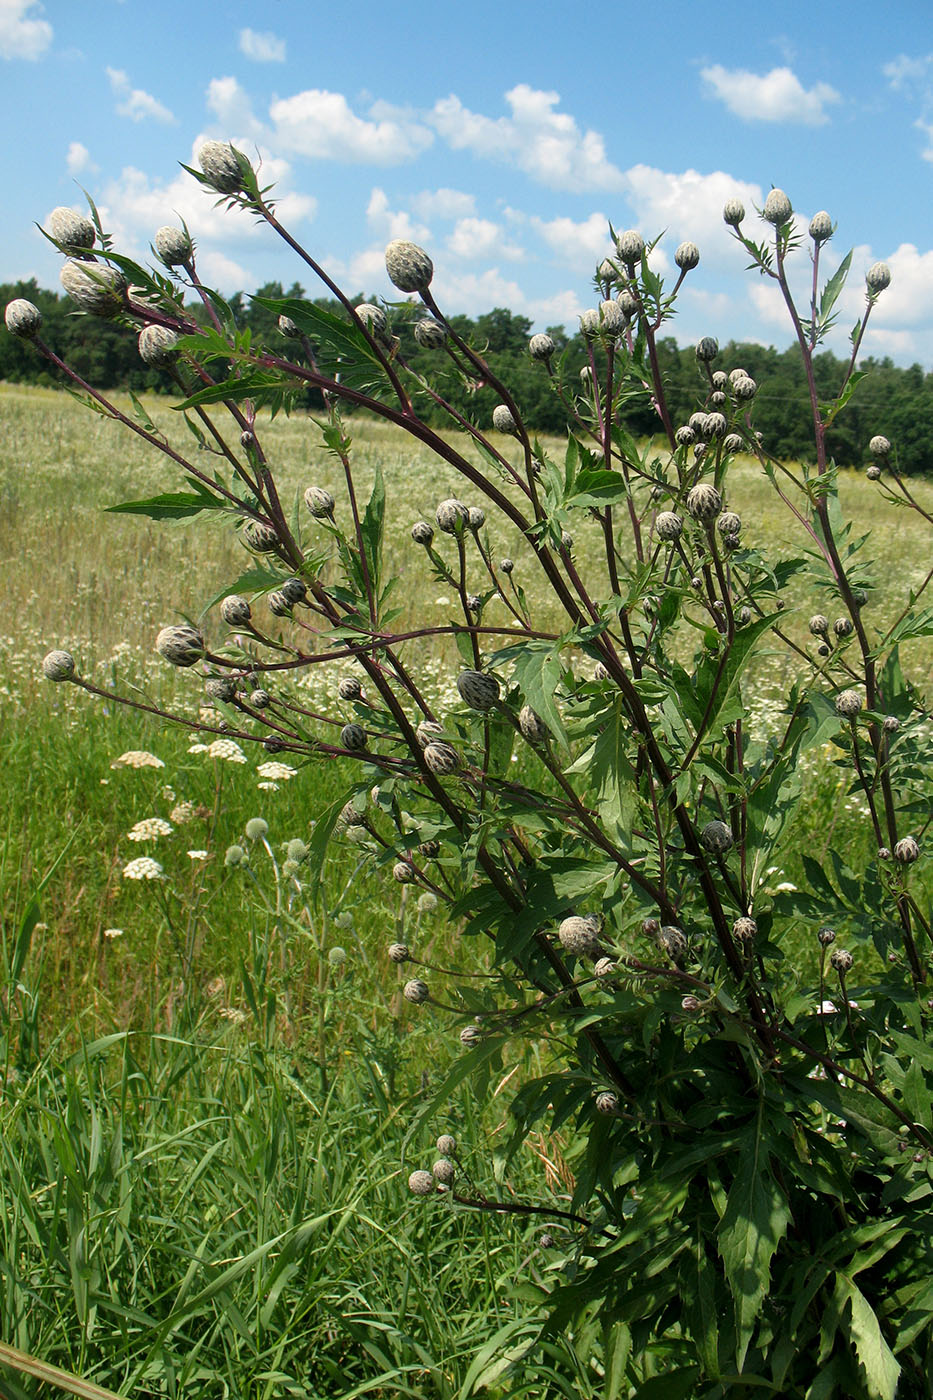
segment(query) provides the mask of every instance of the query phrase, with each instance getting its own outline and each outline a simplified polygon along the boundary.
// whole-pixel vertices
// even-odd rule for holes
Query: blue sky
[[[720,219],[726,197],[743,197],[755,238],[763,228],[752,213],[773,184],[786,190],[803,222],[825,208],[839,224],[830,259],[854,247],[853,272],[840,323],[847,332],[863,306],[864,272],[875,259],[889,261],[894,279],[874,313],[866,350],[933,369],[933,10],[929,0],[823,6],[792,0],[770,7],[733,3],[592,3],[576,12],[522,0],[324,6],[315,0],[268,0],[263,4],[122,0],[0,0],[0,100],[8,133],[0,223],[0,281],[30,276],[56,287],[60,260],[34,227],[57,205],[83,205],[82,186],[93,195],[120,250],[144,258],[156,228],[184,216],[197,240],[199,270],[223,290],[252,289],[271,278],[309,283],[291,254],[243,215],[222,213],[180,168],[207,137],[234,140],[276,181],[281,219],[349,291],[391,295],[381,252],[391,237],[409,237],[426,246],[436,263],[435,294],[446,311],[475,313],[503,304],[543,326],[568,323],[593,302],[592,271],[609,249],[608,225],[663,237],[654,258],[663,274],[681,240],[697,242],[702,262],[689,276],[671,332],[684,344],[706,333],[785,346],[791,338],[772,286],[744,270],[746,259]],[[808,257],[798,253],[800,286],[808,283]]]

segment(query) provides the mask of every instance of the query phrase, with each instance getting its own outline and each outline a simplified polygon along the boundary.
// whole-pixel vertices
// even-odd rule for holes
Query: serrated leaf
[[[496,653],[495,662],[512,661],[513,677],[520,689],[525,702],[532,707],[565,749],[568,745],[566,730],[555,699],[555,692],[564,671],[560,653],[562,644],[528,640],[518,647],[510,647]]]
[[[753,1131],[746,1134],[744,1150],[739,1153],[735,1177],[728,1193],[726,1211],[719,1227],[719,1248],[735,1306],[737,1339],[736,1352],[738,1368],[741,1372],[757,1318],[769,1288],[771,1259],[787,1230],[791,1217],[786,1201],[771,1172],[764,1126],[763,1105],[759,1109]]]
[[[850,1304],[849,1336],[865,1378],[868,1392],[873,1400],[895,1400],[901,1367],[882,1334],[877,1316],[864,1296],[853,1281],[841,1272],[837,1276],[836,1297]]]
[[[128,513],[146,516],[155,520],[177,520],[194,516],[206,510],[230,510],[230,504],[205,488],[199,486],[195,492],[165,493],[154,497],[125,502],[105,508],[108,513]]]

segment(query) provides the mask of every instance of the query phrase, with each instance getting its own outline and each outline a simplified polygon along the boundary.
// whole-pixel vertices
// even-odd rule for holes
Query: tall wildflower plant
[[[550,1321],[597,1357],[601,1396],[928,1397],[933,1383],[931,920],[924,860],[932,782],[922,694],[903,662],[914,640],[933,633],[933,611],[919,605],[933,569],[908,593],[888,579],[883,610],[867,544],[842,513],[825,434],[856,386],[858,349],[890,270],[872,266],[844,380],[829,403],[816,394],[813,357],[835,317],[852,255],[825,276],[832,220],[820,212],[805,232],[779,189],[750,220],[737,199],[723,210],[738,250],[782,295],[808,378],[814,451],[799,465],[775,460],[753,426],[757,384],[707,337],[697,343],[697,409],[685,424],[671,417],[656,342],[701,254],[692,242],[676,249],[674,285],[661,282],[641,234],[624,231],[594,279],[599,303],[581,317],[590,364],[570,383],[548,335],[534,335],[528,350],[565,405],[570,429],[562,454],[539,444],[493,360],[459,336],[433,295],[429,254],[404,240],[386,248],[387,281],[405,298],[356,306],[283,225],[245,155],[211,141],[191,174],[225,205],[250,212],[319,281],[332,309],[301,299],[264,300],[282,335],[257,345],[200,277],[187,229],[156,232],[157,271],[119,255],[94,217],[53,222],[67,288],[82,311],[117,320],[178,387],[185,431],[170,442],[140,408],[127,414],[61,363],[28,302],[9,306],[6,325],[66,374],[92,408],[144,440],[183,476],[183,488],[119,507],[161,519],[225,515],[255,561],[197,621],[165,628],[154,641],[166,663],[190,672],[193,711],[165,717],[294,758],[346,764],[348,788],[317,820],[308,858],[321,864],[332,841],[354,841],[395,881],[446,908],[451,935],[482,949],[485,977],[421,966],[416,949],[393,943],[382,975],[412,972],[403,994],[462,1044],[462,1057],[425,1110],[435,1112],[456,1083],[493,1065],[509,1042],[533,1043],[544,1074],[516,1082],[506,1157],[533,1131],[575,1127],[574,1196],[554,1213],[566,1261],[548,1301]],[[453,621],[401,627],[383,551],[386,486],[380,471],[365,499],[354,468],[351,414],[387,422],[457,473],[462,487],[411,524],[409,587],[439,579],[455,601]],[[869,813],[870,842],[817,859],[793,846],[804,762],[828,748]],[[311,479],[297,504],[282,499],[259,412],[303,406],[311,389],[324,407],[313,422],[343,481],[337,494]],[[768,558],[729,500],[736,455],[752,456],[796,533],[798,552]],[[480,1193],[449,1160],[412,1173],[413,1209],[442,1210],[454,1203],[526,1216],[528,1205]],[[760,656],[780,649],[793,676],[765,734],[749,724]],[[878,433],[867,474],[887,501],[933,521],[898,471],[896,447]],[[488,423],[470,422],[444,400],[451,374],[493,389],[499,401]],[[338,703],[320,712],[297,682],[316,667],[339,669]],[[658,414],[655,438],[638,443],[623,428],[625,405],[648,394]],[[418,671],[430,646],[449,662],[451,685],[442,705]],[[67,652],[49,653],[45,676],[100,693]],[[788,267],[810,256],[813,291],[795,299]],[[788,862],[805,871],[806,887],[775,889],[772,872]],[[414,345],[436,355],[436,377],[412,369]],[[810,616],[789,602],[807,588],[822,606]],[[427,426],[426,407],[447,412],[450,432]]]

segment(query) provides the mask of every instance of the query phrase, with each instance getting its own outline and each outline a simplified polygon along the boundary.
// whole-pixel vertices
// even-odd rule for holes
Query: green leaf
[[[379,585],[386,498],[384,477],[381,468],[377,462],[372,492],[361,525],[361,534],[371,585],[378,597]]]
[[[746,1135],[744,1148],[739,1155],[735,1177],[728,1193],[726,1210],[719,1228],[719,1248],[735,1305],[737,1337],[737,1365],[741,1372],[757,1317],[769,1289],[771,1260],[788,1227],[790,1214],[786,1201],[771,1172],[763,1119],[763,1107],[760,1103],[754,1130]]]
[[[835,1293],[840,1302],[849,1302],[851,1311],[848,1333],[866,1380],[870,1400],[895,1400],[901,1367],[884,1338],[876,1315],[867,1300],[852,1280],[842,1273],[838,1273]]]
[[[622,1388],[625,1381],[625,1373],[632,1346],[632,1337],[630,1329],[624,1321],[620,1320],[614,1323],[606,1338],[604,1350],[605,1381],[601,1400],[617,1400],[622,1394]]]
[[[824,286],[820,300],[819,316],[821,321],[830,315],[838,297],[844,286],[852,259],[852,250],[849,250],[841,262],[837,270]]]
[[[195,491],[166,493],[154,497],[125,502],[105,508],[108,513],[129,513],[143,515],[155,520],[176,520],[194,516],[205,510],[230,510],[229,503],[220,498],[200,483],[192,482],[195,487]]]
[[[575,480],[573,493],[565,499],[564,505],[568,507],[605,506],[627,499],[628,492],[624,478],[619,472],[602,469],[588,469],[580,472]]]
[[[683,1400],[695,1394],[695,1384],[699,1375],[699,1369],[693,1365],[669,1370],[660,1375],[653,1377],[641,1385],[634,1395],[632,1400]]]
[[[525,702],[534,709],[560,743],[566,748],[568,743],[563,721],[555,700],[555,692],[563,673],[563,664],[561,658],[561,642],[526,641],[517,647],[507,648],[495,654],[495,664],[508,660],[512,662],[513,677],[520,689]]]

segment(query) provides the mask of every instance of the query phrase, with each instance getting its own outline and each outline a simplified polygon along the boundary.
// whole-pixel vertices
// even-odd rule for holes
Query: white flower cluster
[[[163,761],[148,751],[140,750],[132,750],[124,753],[110,763],[111,770],[123,767],[138,769],[147,767],[156,768],[163,768],[165,765]]]
[[[173,828],[169,822],[159,817],[151,817],[139,821],[127,834],[128,839],[137,842],[156,840],[161,836],[170,834]]]
[[[128,862],[123,871],[123,878],[138,881],[144,880],[148,881],[157,880],[164,878],[164,872],[162,866],[157,862],[149,857],[139,857]]]

